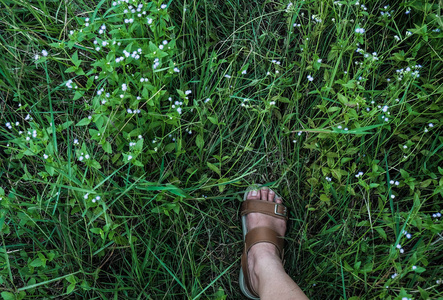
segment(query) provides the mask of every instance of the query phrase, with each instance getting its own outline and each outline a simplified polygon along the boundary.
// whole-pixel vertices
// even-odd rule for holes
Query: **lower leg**
[[[259,295],[262,300],[272,299],[287,300],[291,299],[298,300],[304,300],[308,298],[293,280],[289,276],[285,271],[279,256],[274,245],[265,243],[261,243],[253,246],[249,251],[248,256],[252,264],[251,280],[256,283],[254,286]]]
[[[286,273],[284,269],[276,246],[270,243],[262,242],[252,246],[248,252],[248,263],[250,280],[253,288],[259,295],[262,300],[276,299],[281,300],[306,300],[308,298],[293,280]],[[276,231],[280,236],[284,236],[286,229],[286,224],[285,220],[280,219],[260,213],[249,213],[247,216],[247,228],[250,230],[256,227],[261,226],[267,227]],[[247,199],[274,202],[275,191],[263,188],[258,191],[252,191],[247,194]],[[283,202],[281,198],[277,197],[274,203],[282,204]]]

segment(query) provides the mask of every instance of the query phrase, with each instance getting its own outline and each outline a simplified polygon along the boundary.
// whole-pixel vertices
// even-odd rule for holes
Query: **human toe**
[[[273,190],[269,190],[268,197],[268,201],[274,202],[272,201],[274,201],[275,193]]]
[[[254,190],[250,191],[249,190],[247,197],[248,200],[259,200],[261,196],[261,195],[260,191]]]
[[[269,189],[270,188],[264,187],[260,189],[261,196],[261,200],[268,201],[268,197]]]

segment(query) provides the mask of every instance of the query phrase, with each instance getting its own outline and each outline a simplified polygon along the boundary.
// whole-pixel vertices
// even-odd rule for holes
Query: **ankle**
[[[252,268],[252,272],[255,276],[259,277],[262,272],[271,266],[281,265],[281,260],[276,246],[270,243],[259,243],[250,248],[248,253],[248,257],[249,257]]]

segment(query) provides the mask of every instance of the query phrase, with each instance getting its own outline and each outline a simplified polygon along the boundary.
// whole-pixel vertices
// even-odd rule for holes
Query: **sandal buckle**
[[[285,217],[287,216],[287,209],[286,207],[282,205],[277,203],[278,204],[275,204],[274,214],[275,213],[277,215]],[[279,205],[283,207],[284,207],[283,213],[279,213],[278,211],[278,207]]]

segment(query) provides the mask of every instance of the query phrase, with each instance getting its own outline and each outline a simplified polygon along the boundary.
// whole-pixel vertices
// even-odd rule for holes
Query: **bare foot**
[[[259,243],[253,246],[252,246],[248,253],[248,263],[252,286],[258,292],[259,280],[257,272],[261,265],[269,263],[269,261],[276,261],[277,256],[277,260],[281,263],[276,246],[270,243]],[[276,231],[279,235],[284,236],[286,229],[286,223],[284,220],[260,213],[250,213],[246,215],[246,224],[248,231],[256,227],[262,226],[270,228]],[[252,200],[258,200],[274,202],[275,192],[265,187],[257,191],[250,191],[247,196],[247,199]],[[275,203],[282,204],[282,198],[276,198]]]

